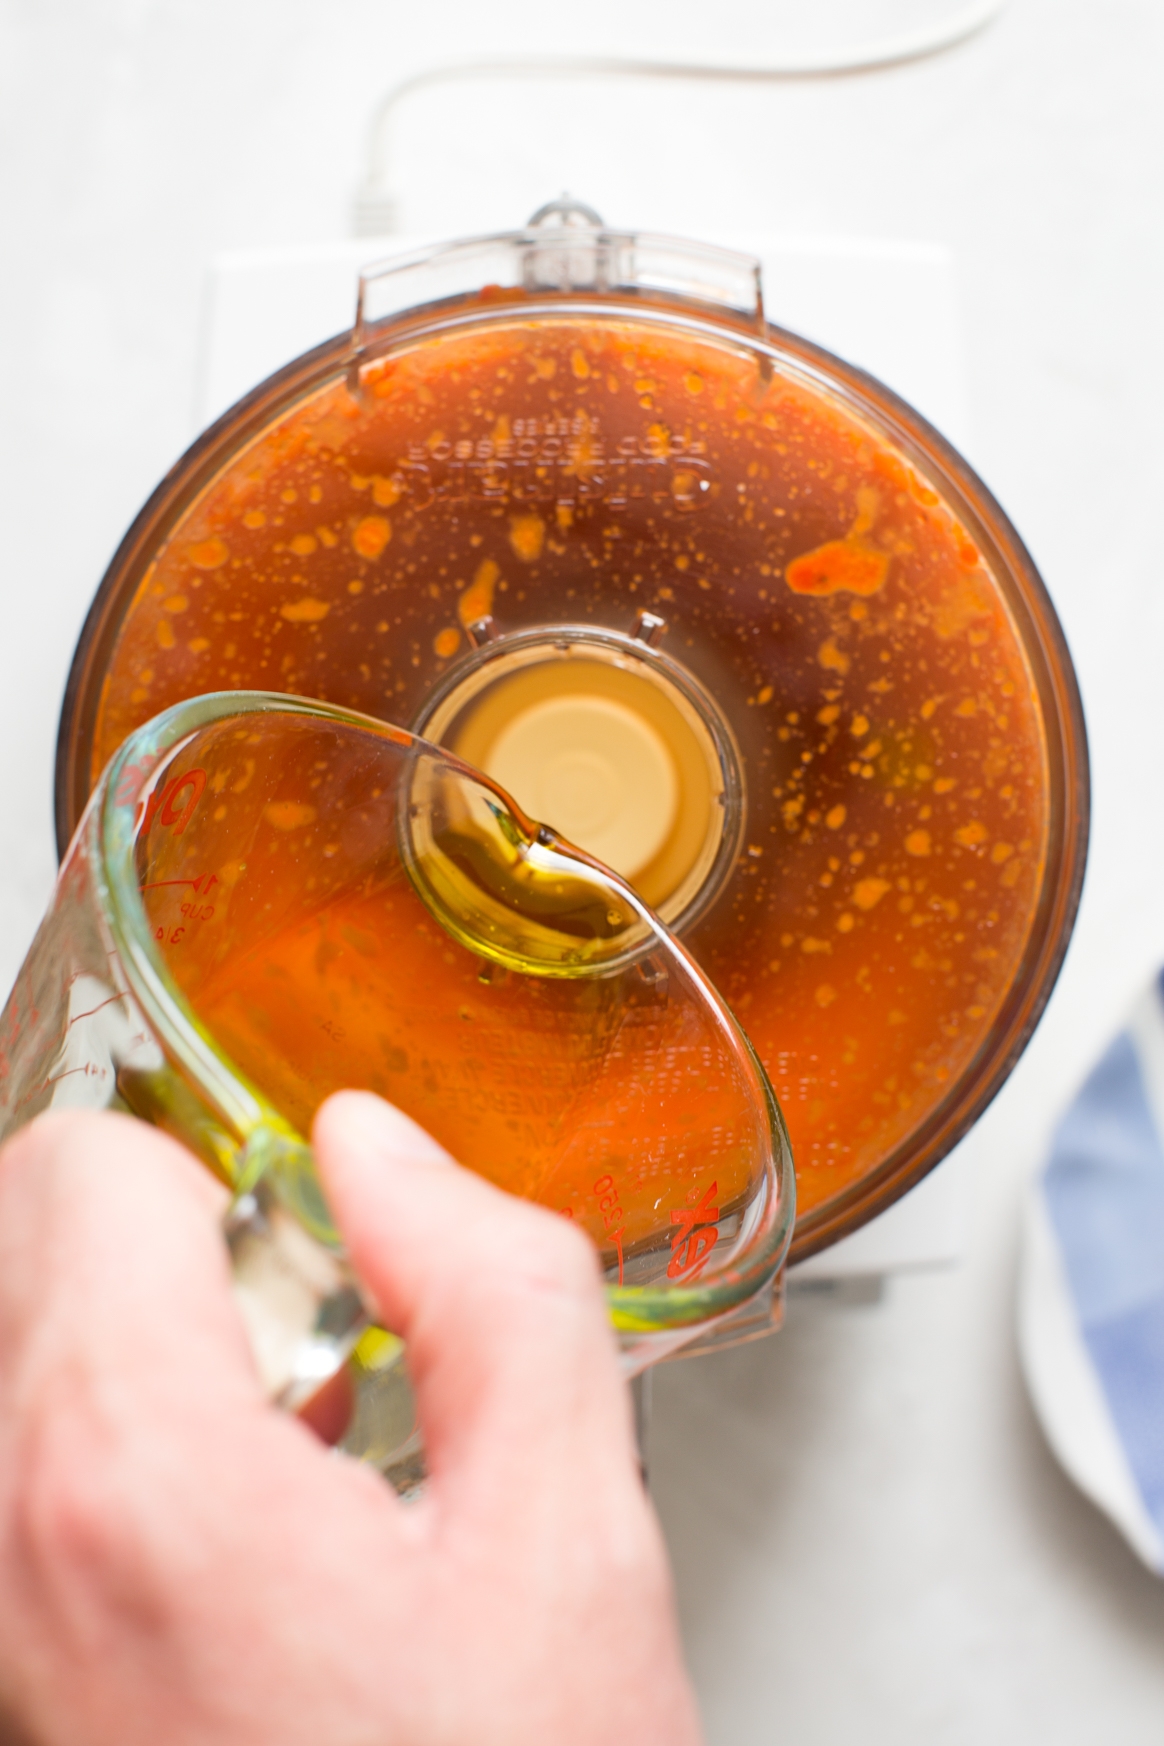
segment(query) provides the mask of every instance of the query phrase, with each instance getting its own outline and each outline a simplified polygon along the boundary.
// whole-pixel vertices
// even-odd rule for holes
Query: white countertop
[[[1155,1],[1013,0],[997,27],[944,58],[859,80],[772,87],[497,82],[432,89],[402,107],[396,136],[402,227],[451,234],[511,226],[566,185],[617,224],[695,234],[730,231],[910,240],[953,247],[969,354],[969,453],[1032,546],[1072,641],[1089,718],[1096,790],[1092,860],[1076,940],[1045,1022],[1007,1089],[970,1139],[972,1234],[960,1267],[893,1280],[876,1301],[859,1288],[794,1295],[785,1332],[768,1343],[668,1367],[657,1377],[652,1480],[676,1562],[687,1640],[715,1746],[787,1741],[795,1746],[1015,1746],[1046,1735],[1060,1746],[1145,1746],[1164,1737],[1164,1594],[1052,1465],[1026,1404],[1015,1357],[1013,1306],[1019,1196],[1051,1118],[1164,948],[1164,794],[1157,709],[1164,655],[1164,436],[1155,398],[1164,382],[1164,103],[1164,13]],[[710,13],[690,0],[594,0],[585,13],[511,1],[409,9],[396,0],[201,0],[74,0],[0,15],[0,145],[6,173],[0,272],[1,718],[0,981],[13,976],[52,882],[51,771],[59,696],[82,615],[119,536],[190,432],[205,270],[219,251],[338,239],[347,231],[365,121],[379,92],[408,72],[455,55],[543,50],[683,56],[706,52]],[[717,54],[772,58],[803,16],[789,1],[722,0],[713,13]],[[916,19],[938,0],[817,0],[811,14],[868,38],[868,20]]]

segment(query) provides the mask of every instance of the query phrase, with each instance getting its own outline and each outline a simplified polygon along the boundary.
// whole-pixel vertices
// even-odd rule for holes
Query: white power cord
[[[390,89],[377,105],[370,130],[365,179],[355,202],[356,235],[386,235],[395,228],[397,203],[390,187],[388,165],[390,124],[401,102],[419,91],[441,83],[487,78],[630,77],[713,82],[759,83],[849,77],[925,58],[958,45],[996,19],[1007,0],[972,0],[936,23],[842,51],[791,58],[780,63],[754,67],[602,57],[507,58],[453,62],[416,73]]]

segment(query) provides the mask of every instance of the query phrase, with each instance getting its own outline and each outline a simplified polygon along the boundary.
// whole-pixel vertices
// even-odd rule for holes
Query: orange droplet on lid
[[[873,595],[884,585],[888,571],[889,557],[856,540],[846,539],[827,543],[795,559],[785,569],[785,579],[790,589],[796,594],[822,596],[844,591],[864,596]]]
[[[310,804],[288,801],[286,802],[272,802],[265,806],[263,816],[274,828],[285,832],[301,828],[313,822],[316,816],[316,809]]]
[[[472,583],[458,598],[458,616],[463,627],[467,629],[481,619],[491,615],[495,589],[500,576],[499,566],[491,559],[484,559],[478,567]]]
[[[229,557],[229,550],[225,542],[219,536],[214,536],[189,546],[186,554],[193,567],[202,570],[209,571],[219,568],[227,562]]]
[[[352,545],[358,554],[367,559],[376,559],[382,554],[391,537],[391,525],[385,516],[366,516],[359,521],[352,534]]]
[[[835,671],[842,675],[847,673],[851,665],[851,658],[839,649],[834,639],[828,638],[818,649],[818,660],[820,665],[827,670]]]
[[[297,601],[284,603],[279,609],[280,616],[291,623],[314,623],[325,619],[330,610],[330,603],[313,597],[305,597]]]
[[[545,523],[539,515],[531,514],[512,517],[510,524],[510,544],[516,556],[524,562],[534,562],[542,553],[546,530]]]
[[[890,883],[882,878],[871,877],[860,881],[853,890],[852,901],[860,908],[866,911],[871,910],[890,889]]]

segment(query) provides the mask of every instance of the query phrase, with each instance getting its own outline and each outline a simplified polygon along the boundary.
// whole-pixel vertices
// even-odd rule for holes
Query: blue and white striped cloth
[[[1149,1568],[1164,1576],[1164,974],[1139,998],[1126,1024],[1088,1078],[1055,1133],[1050,1158],[1032,1191],[1024,1236],[1019,1315],[1022,1360],[1031,1396],[1049,1442],[1069,1475],[1114,1522]]]

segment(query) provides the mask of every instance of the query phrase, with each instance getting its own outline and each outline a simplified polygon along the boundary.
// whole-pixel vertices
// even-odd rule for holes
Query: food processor
[[[1081,882],[1087,830],[1086,746],[1077,688],[1058,622],[1028,553],[983,483],[923,419],[864,373],[765,321],[758,263],[715,247],[606,229],[590,209],[562,200],[540,211],[524,231],[447,244],[362,273],[354,327],[273,375],[198,439],[143,509],[106,574],[79,644],[60,725],[56,817],[63,847],[103,766],[126,735],[167,705],[214,688],[264,688],[320,699],[408,727],[491,775],[530,812],[625,876],[695,956],[746,1028],[773,1083],[792,1136],[800,1199],[792,1256],[807,1256],[881,1212],[946,1154],[1001,1085],[1037,1021],[1066,948]]]
[[[5,1128],[61,1101],[122,1106],[179,1134],[232,1186],[235,1279],[272,1397],[301,1408],[341,1373],[355,1378],[347,1445],[408,1489],[420,1460],[399,1341],[370,1323],[317,1189],[305,1136],[321,1097],[349,1082],[386,1094],[473,1168],[581,1223],[598,1245],[627,1366],[753,1336],[779,1325],[779,1270],[854,1231],[915,1185],[965,1133],[1011,1071],[1047,1000],[1070,936],[1084,867],[1088,805],[1086,743],[1075,676],[1052,606],[1022,542],[980,480],[926,421],[873,378],[765,320],[759,263],[706,244],[607,229],[590,208],[562,199],[520,231],[434,247],[361,273],[354,326],[265,380],[195,442],[148,501],[109,567],[81,635],[60,720],[56,803],[63,879],[3,1021]]]

